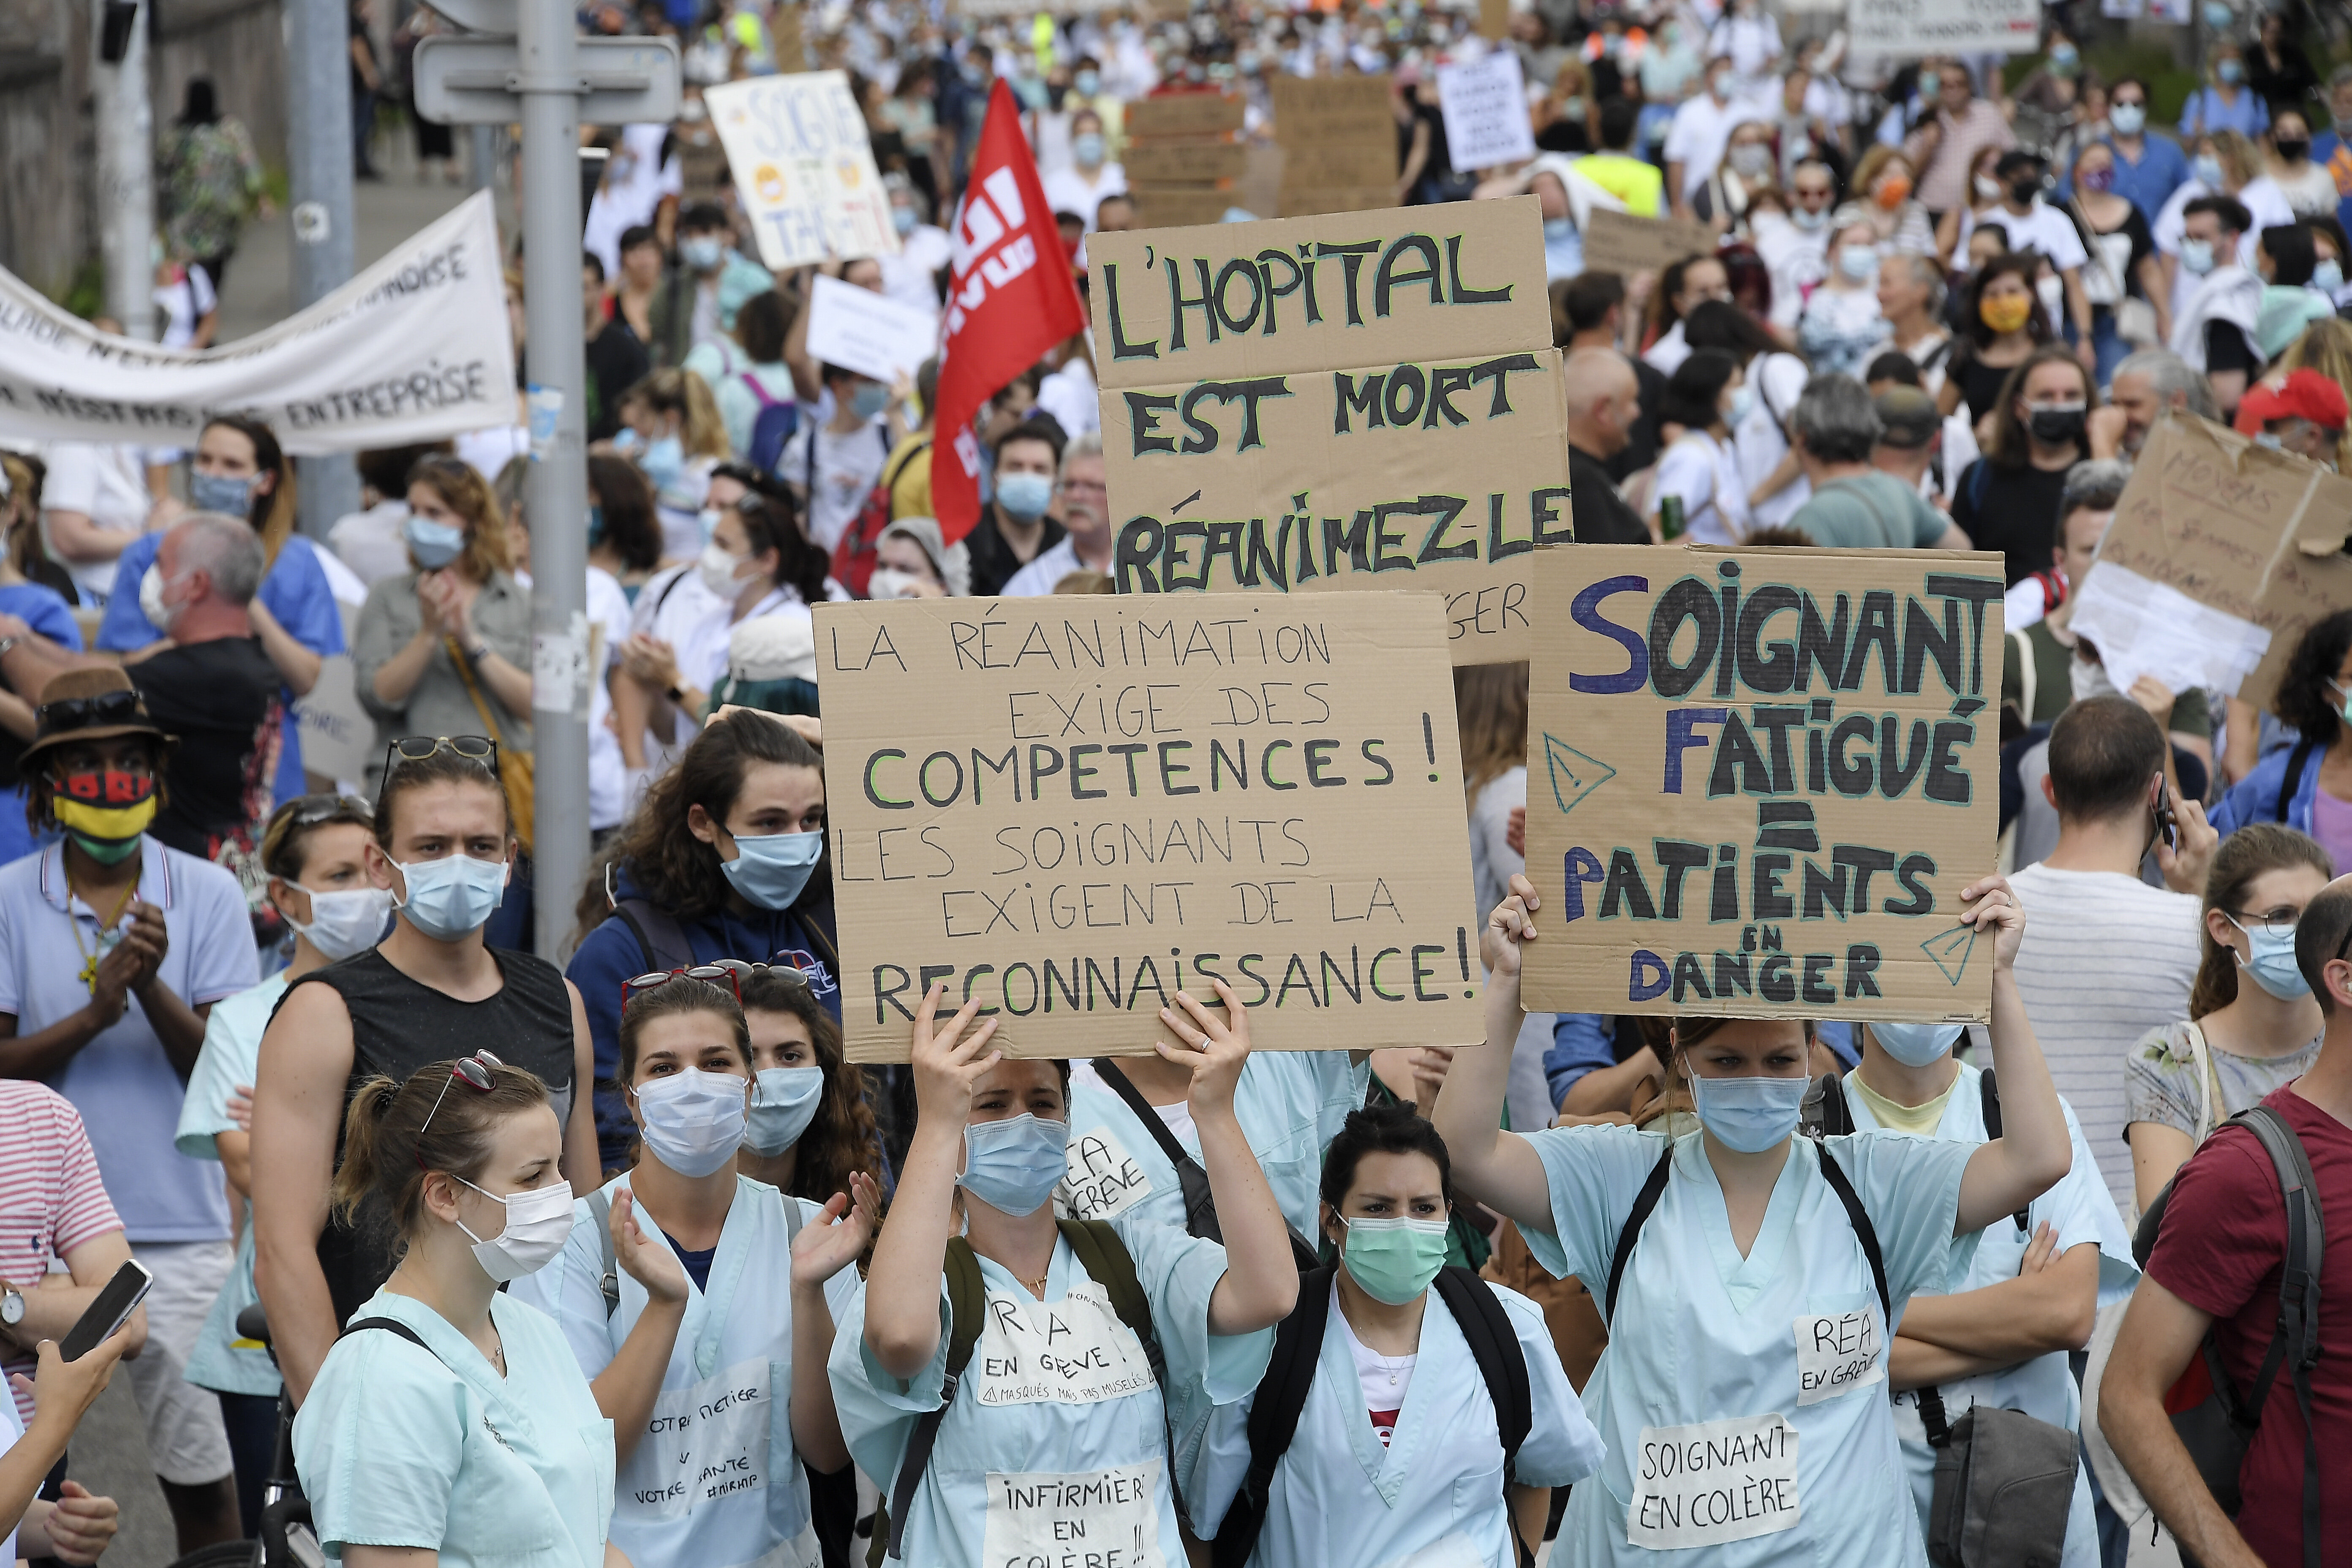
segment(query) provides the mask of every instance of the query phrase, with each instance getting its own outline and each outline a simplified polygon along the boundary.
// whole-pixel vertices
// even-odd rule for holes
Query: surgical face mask
[[[2179,258],[2182,268],[2193,275],[2207,275],[2215,268],[2215,253],[2212,242],[2199,238],[2184,238],[2180,243]]]
[[[2144,130],[2146,118],[2146,107],[2141,102],[2111,104],[2109,118],[2111,127],[2116,133],[2126,136],[2136,136]]]
[[[867,598],[874,600],[887,600],[913,596],[913,590],[924,581],[915,574],[893,567],[877,567],[869,577]]]
[[[1421,1296],[1444,1264],[1449,1227],[1447,1220],[1396,1217],[1341,1219],[1347,1230],[1342,1256],[1349,1276],[1370,1295],[1387,1305],[1402,1306]]]
[[[2322,259],[2316,263],[2311,282],[2313,288],[2331,295],[2344,286],[2344,275],[2339,262],[2332,258]]]
[[[2059,445],[2080,440],[2085,428],[2086,408],[2084,404],[2079,402],[2032,405],[2029,408],[2028,426],[2033,438],[2048,445]]]
[[[744,585],[735,575],[745,563],[744,558],[731,554],[714,542],[706,544],[697,561],[697,571],[704,585],[719,597],[731,602]]]
[[[2053,74],[2071,75],[2079,65],[2079,53],[2073,45],[2059,45],[2050,49],[2047,59]]]
[[[466,541],[465,531],[459,527],[436,522],[412,512],[403,523],[403,537],[414,560],[423,570],[438,570],[447,567],[462,553]]]
[[[2216,64],[2215,74],[2218,81],[2226,85],[2238,85],[2243,79],[2243,67],[2241,61],[2234,59],[2224,59]]]
[[[1050,503],[1054,487],[1053,478],[1030,472],[998,476],[995,486],[995,497],[998,504],[1009,515],[1024,521],[1042,516]]]
[[[738,858],[722,863],[722,870],[734,889],[754,906],[777,912],[791,908],[802,893],[821,857],[825,835],[820,831],[803,833],[735,837]]]
[[[2196,179],[2210,190],[2220,191],[2224,182],[2224,171],[2217,154],[2198,154],[2192,161],[2192,172]]]
[[[1097,132],[1079,133],[1072,139],[1072,157],[1080,167],[1091,168],[1099,166],[1104,161],[1106,150],[1104,136]]]
[[[141,610],[148,621],[160,631],[169,634],[175,609],[164,602],[163,595],[165,582],[158,563],[151,562],[142,574],[140,583],[138,598]]]
[[[1761,1153],[1790,1136],[1798,1125],[1802,1098],[1810,1080],[1798,1077],[1691,1078],[1696,1112],[1704,1127],[1727,1147],[1744,1153]]]
[[[1066,1175],[1067,1121],[1042,1121],[1033,1114],[1025,1113],[1014,1118],[967,1125],[965,1131],[965,1169],[957,1178],[957,1184],[981,1201],[1006,1214],[1023,1215],[1033,1214],[1048,1200],[1055,1185]]]
[[[2290,162],[2299,161],[2307,158],[2311,144],[2307,139],[2279,139],[2274,142],[2281,158]]]
[[[877,382],[867,381],[860,384],[853,394],[852,407],[858,419],[869,421],[882,414],[888,402],[888,388]]]
[[[1989,175],[1979,174],[1972,178],[1972,187],[1976,195],[1983,200],[1990,201],[1998,199],[2001,194],[2002,188],[1999,181]]]
[[[1790,223],[1799,230],[1809,233],[1818,232],[1825,227],[1828,217],[1827,211],[1812,211],[1800,205],[1792,208],[1789,216]]]
[[[813,1121],[824,1085],[824,1068],[816,1067],[763,1068],[757,1072],[743,1138],[743,1145],[761,1156],[778,1156],[797,1142]]]
[[[912,206],[894,206],[892,210],[892,219],[894,229],[902,237],[910,235],[918,225],[918,214]]]
[[[502,1197],[453,1174],[451,1179],[504,1206],[505,1223],[500,1234],[485,1240],[460,1220],[455,1222],[473,1244],[472,1252],[484,1271],[495,1281],[502,1284],[538,1271],[559,1256],[570,1236],[574,1219],[574,1201],[569,1184],[560,1181]]]
[[[1572,221],[1565,216],[1543,219],[1543,233],[1547,243],[1555,243],[1569,238],[1574,232]]]
[[[407,888],[404,900],[395,895],[394,903],[423,934],[441,942],[456,942],[482,926],[502,900],[508,870],[506,861],[484,861],[463,856],[450,856],[441,859],[397,864]]]
[[[634,455],[642,451],[646,444],[642,434],[633,426],[625,426],[615,433],[612,443],[615,451],[624,455]]]
[[[1746,420],[1754,406],[1754,390],[1744,384],[1731,391],[1729,406],[1725,416],[1727,424],[1736,426]]]
[[[1840,251],[1839,267],[1841,274],[1850,281],[1864,285],[1874,281],[1879,274],[1880,263],[1875,250],[1867,247],[1849,245]]]
[[[688,268],[700,272],[711,271],[719,268],[723,258],[724,247],[718,237],[697,236],[685,238],[680,245],[680,258]]]
[[[2239,958],[2236,963],[2269,994],[2283,1001],[2291,1001],[2309,994],[2309,986],[2295,960],[2295,931],[2291,924],[2283,935],[2275,934],[2269,925],[2248,928],[2225,912],[2225,918],[2249,937],[2252,958]]]
[[[666,1166],[685,1177],[705,1177],[719,1170],[742,1144],[746,1123],[746,1080],[740,1076],[688,1068],[636,1086],[635,1098],[646,1149]]]
[[[697,513],[697,521],[702,541],[707,546],[714,539],[717,527],[721,520],[722,514],[720,509],[705,507]]]
[[[2253,435],[2252,441],[2255,446],[2276,451],[2284,450],[2283,438],[2277,434],[2265,431]]]
[[[1917,79],[1918,92],[1922,98],[1932,100],[1938,95],[1940,85],[1939,76],[1936,71],[1921,71]]]
[[[1749,143],[1732,147],[1728,160],[1734,171],[1743,176],[1757,177],[1768,174],[1771,166],[1771,149],[1763,143]]]
[[[253,489],[257,476],[228,476],[194,472],[189,479],[189,499],[194,510],[222,514],[243,520],[249,516]]]
[[[1076,72],[1073,83],[1074,89],[1082,98],[1091,99],[1100,92],[1101,84],[1098,73],[1091,69]]]
[[[1870,1023],[1872,1037],[1897,1062],[1913,1068],[1928,1067],[1953,1049],[1966,1027],[1958,1024],[1906,1023]]]
[[[664,436],[647,446],[640,460],[641,468],[657,489],[665,488],[676,479],[684,467],[685,458],[681,440],[677,436]]]
[[[310,897],[312,919],[306,923],[287,916],[289,924],[331,963],[372,949],[383,936],[393,901],[391,890],[373,888],[317,891],[289,883]]]

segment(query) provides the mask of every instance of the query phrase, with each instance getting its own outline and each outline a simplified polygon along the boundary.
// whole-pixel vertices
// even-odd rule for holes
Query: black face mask
[[[2044,444],[2055,446],[2080,442],[2086,427],[2086,406],[2082,404],[2034,405],[2029,410],[2028,426],[2032,437]]]
[[[2014,179],[2010,183],[2009,189],[2011,198],[2020,205],[2029,205],[2040,192],[2041,183],[2037,177],[2027,176]]]
[[[2275,143],[2277,152],[2282,158],[2291,162],[2303,160],[2308,155],[2311,144],[2307,139],[2280,139]]]

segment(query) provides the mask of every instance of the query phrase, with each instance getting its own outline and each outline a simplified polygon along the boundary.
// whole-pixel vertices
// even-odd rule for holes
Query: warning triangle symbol
[[[1616,774],[1616,770],[1546,733],[1543,737],[1549,780],[1559,810],[1565,815],[1586,795]]]
[[[1972,951],[1977,933],[1973,926],[1960,925],[1938,934],[1919,944],[1950,984],[1956,986],[1959,984]]]

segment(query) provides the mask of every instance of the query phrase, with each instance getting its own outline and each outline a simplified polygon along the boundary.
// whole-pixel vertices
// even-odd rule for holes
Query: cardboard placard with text
[[[2294,649],[2308,626],[2352,605],[2352,561],[2341,552],[2352,523],[2352,479],[2290,453],[2266,449],[2223,426],[2178,416],[2152,429],[2080,592],[2071,627],[2093,640],[2118,689],[2127,689],[2141,673],[2153,675],[2174,691],[2210,685],[2263,710],[2270,707]]]
[[[1528,567],[1537,544],[1572,539],[1559,353],[1551,348],[1537,202],[1519,199],[1207,227],[1098,235],[1089,241],[1104,438],[1120,591],[1424,589],[1444,595],[1452,662],[1472,665],[1528,657]]]
[[[1846,23],[1852,47],[1858,53],[1892,58],[1997,52],[2033,53],[2039,46],[2041,9],[2038,0],[1846,0]]]
[[[775,270],[828,260],[897,255],[900,247],[863,117],[851,95],[845,72],[827,70],[781,74],[710,86],[704,94],[765,265]]]
[[[1661,269],[1693,256],[1711,254],[1717,247],[1715,237],[1702,222],[1671,217],[1644,217],[1597,207],[1590,213],[1583,235],[1586,270],[1624,275],[1638,271]]]
[[[2003,572],[1998,552],[1588,546],[1538,552],[1533,569],[1538,610],[1529,692],[1527,870],[1542,898],[1541,939],[1528,952],[1526,1002],[1530,1010],[1926,1021],[1988,1018],[1992,965],[1989,945],[1958,921],[1959,889],[1993,871],[1998,819]]]
[[[1331,1049],[1475,1041],[1481,1034],[1476,936],[1463,899],[1470,872],[1452,691],[1438,602],[1423,593],[1296,600],[1270,595],[1160,601],[1087,597],[835,603],[816,609],[819,679],[829,714],[825,754],[847,1057],[855,1061],[907,1060],[911,1015],[931,982],[946,981],[951,1006],[976,997],[1000,1024],[995,1045],[1013,1056],[1063,1058],[1147,1053],[1162,1033],[1157,1009],[1180,988],[1213,999],[1209,978],[1223,978],[1247,1007],[1255,1048]]]

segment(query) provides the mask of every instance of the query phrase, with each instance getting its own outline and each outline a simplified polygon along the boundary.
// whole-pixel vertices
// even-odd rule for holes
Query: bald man
[[[1569,442],[1575,533],[1579,542],[1652,543],[1649,529],[1619,495],[1604,465],[1628,445],[1640,413],[1636,374],[1625,357],[1610,349],[1588,348],[1573,351],[1564,363],[1568,396],[1566,432]]]

